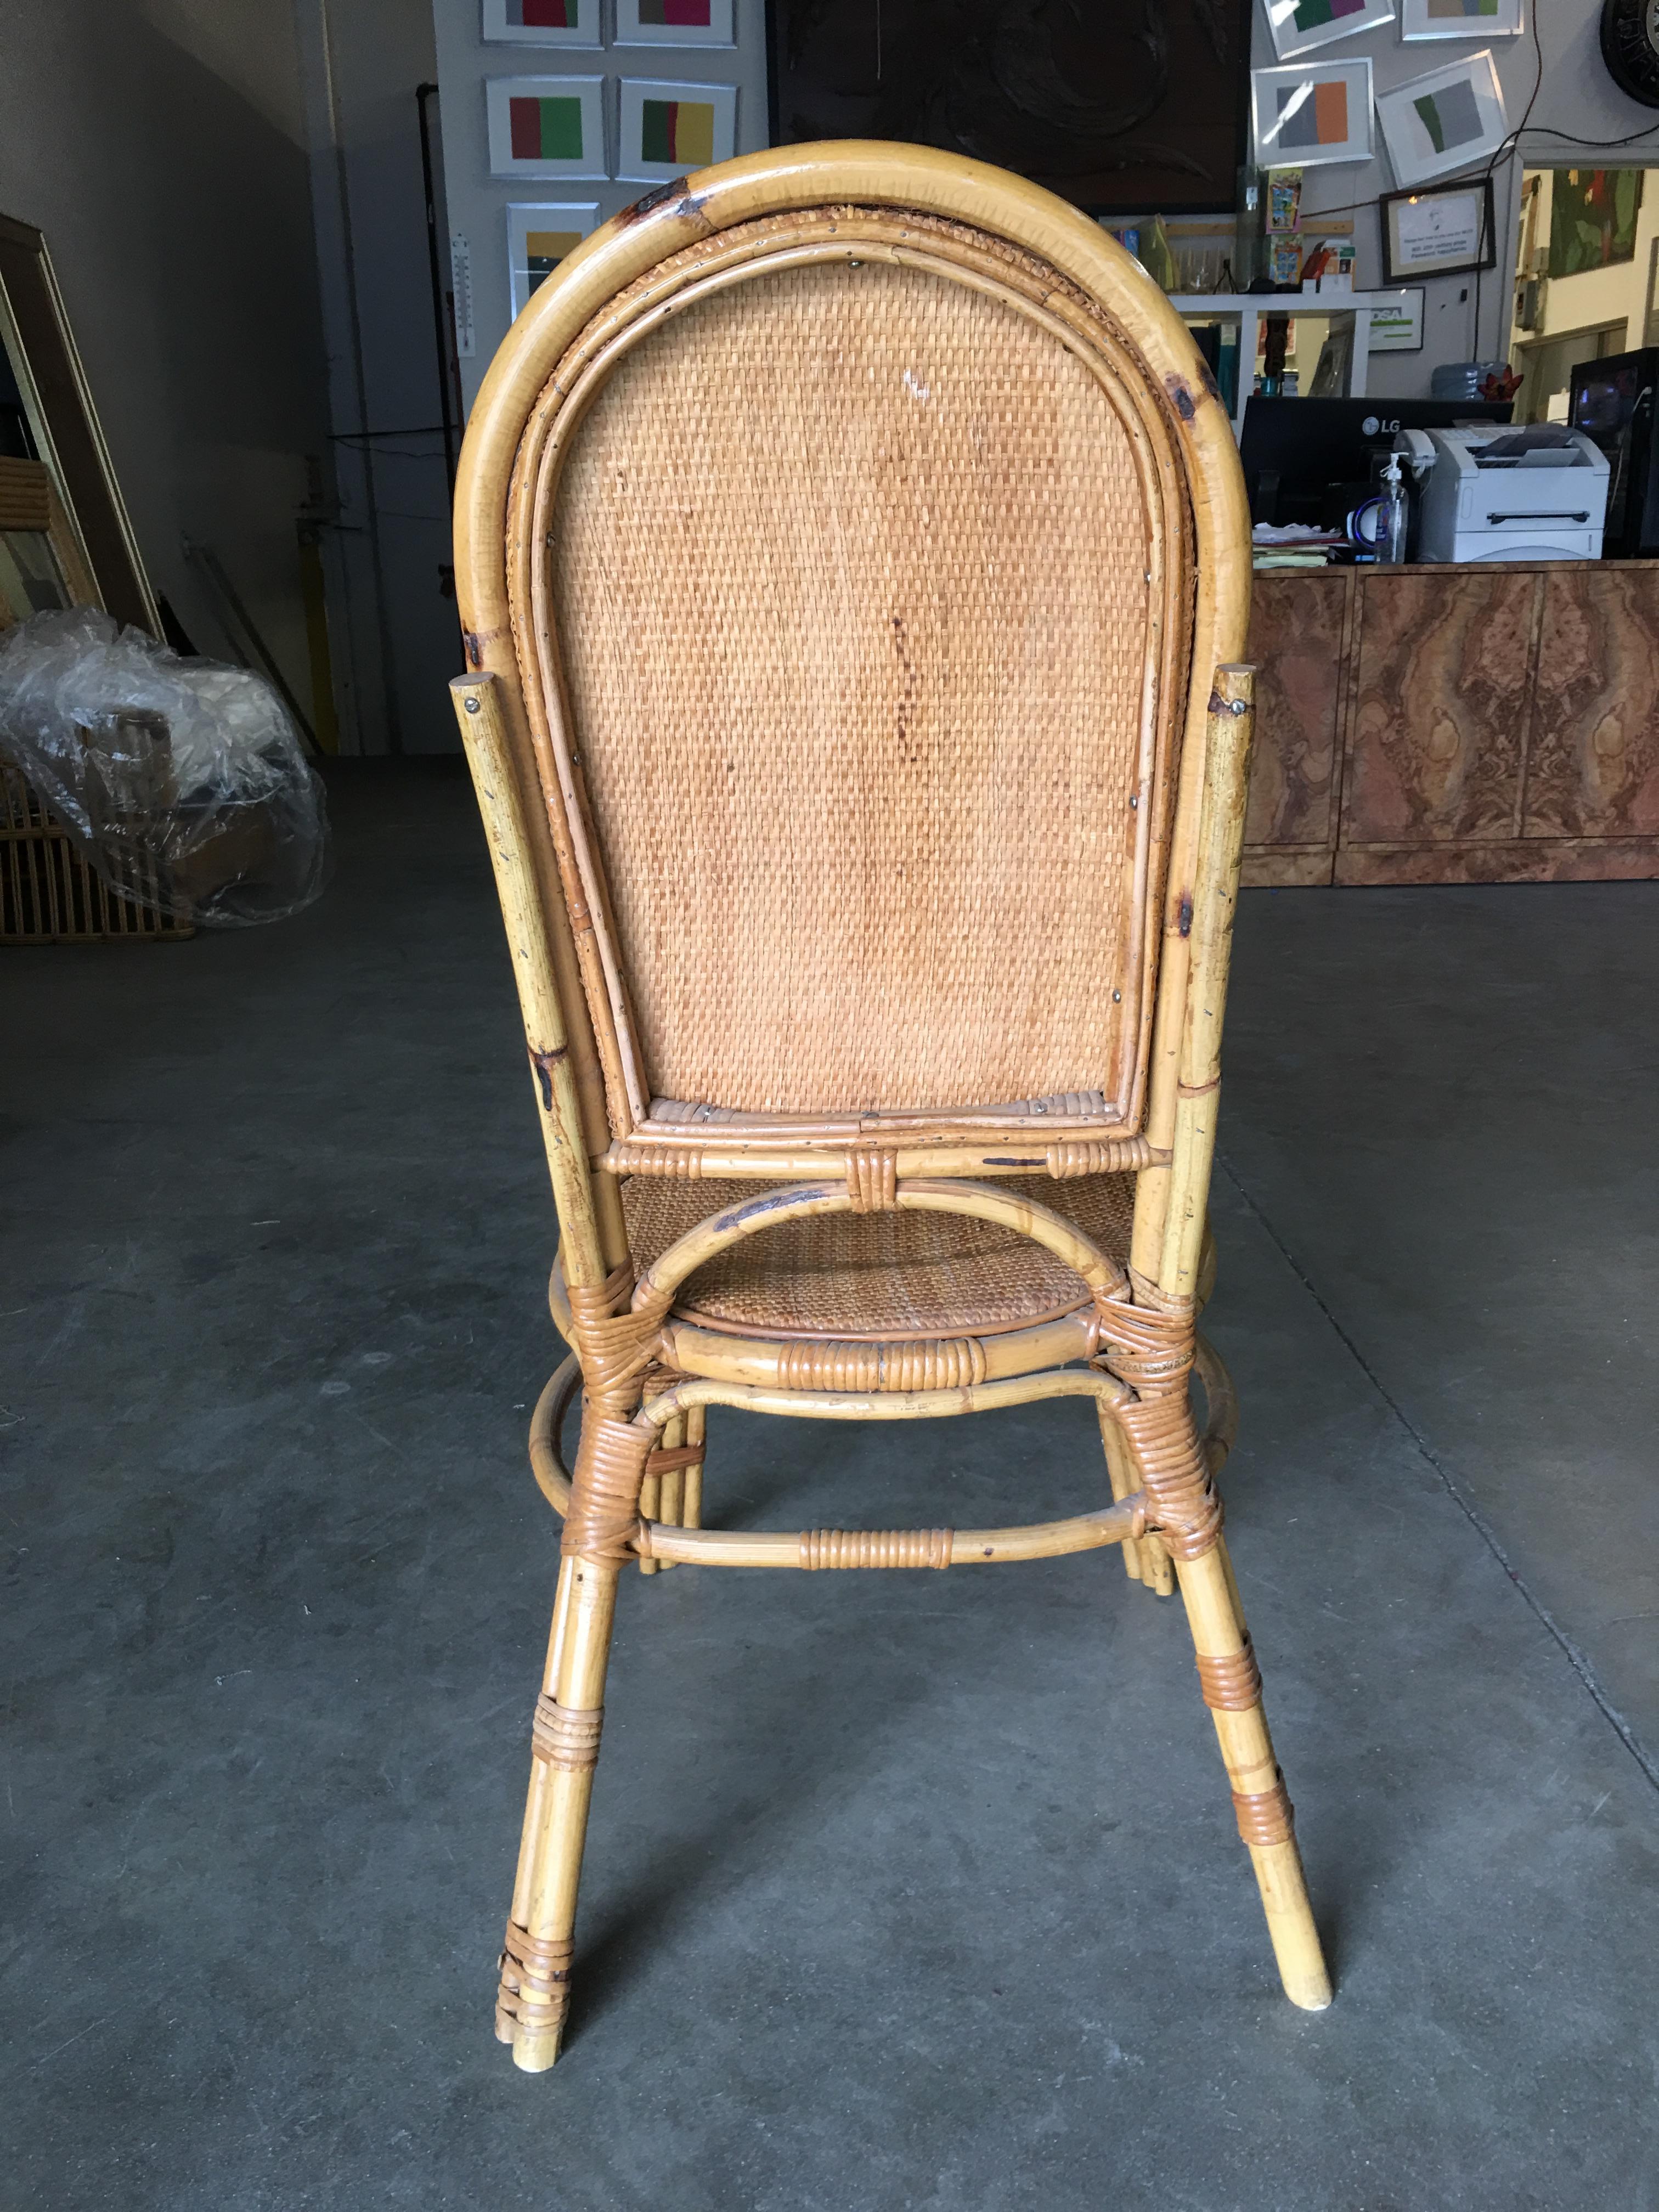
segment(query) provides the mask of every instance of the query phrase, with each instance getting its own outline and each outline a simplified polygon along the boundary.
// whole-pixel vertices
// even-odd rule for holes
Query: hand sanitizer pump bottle
[[[1406,561],[1409,517],[1408,496],[1403,477],[1400,454],[1391,452],[1384,465],[1382,501],[1378,519],[1376,557],[1379,563],[1400,564]]]

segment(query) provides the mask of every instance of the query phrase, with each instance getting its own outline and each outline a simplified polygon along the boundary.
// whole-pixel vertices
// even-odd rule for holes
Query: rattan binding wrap
[[[499,1961],[499,1982],[495,2023],[497,2040],[511,2044],[516,2032],[555,2038],[561,2031],[568,2005],[574,1944],[568,1938],[533,1936],[519,1923],[509,1922]]]
[[[951,1532],[948,1528],[930,1529],[850,1531],[823,1529],[801,1533],[801,1566],[807,1571],[909,1568],[947,1569],[951,1563]]]
[[[544,1693],[538,1700],[532,1724],[532,1754],[546,1764],[566,1771],[577,1772],[592,1767],[597,1762],[603,1719],[603,1708],[573,1711],[559,1705],[556,1699]]]
[[[1195,1356],[1195,1316],[1190,1305],[1175,1300],[1161,1306],[1144,1306],[1118,1293],[1097,1294],[1103,1361],[1137,1394],[1114,1414],[1148,1499],[1148,1525],[1175,1559],[1188,1562],[1212,1551],[1219,1538],[1224,1512],[1194,1423],[1188,1386]]]
[[[599,1412],[591,1402],[584,1422],[571,1501],[563,1528],[562,1547],[565,1555],[586,1557],[601,1564],[620,1565],[630,1560],[639,1523],[639,1501],[651,1439],[631,1422],[615,1419]]]
[[[787,1388],[869,1392],[926,1391],[972,1385],[985,1380],[988,1367],[982,1341],[975,1338],[917,1340],[892,1343],[819,1339],[787,1343],[782,1352],[778,1380]]]
[[[893,1149],[872,1146],[854,1148],[847,1157],[847,1180],[854,1212],[888,1211],[896,1206],[898,1157]]]
[[[1261,1686],[1261,1674],[1248,1636],[1242,1648],[1233,1654],[1213,1656],[1200,1654],[1196,1662],[1204,1703],[1212,1710],[1249,1711],[1260,1701]]]
[[[1232,1798],[1241,1839],[1248,1845],[1260,1848],[1289,1842],[1293,1832],[1293,1808],[1280,1773],[1271,1789],[1257,1793],[1233,1793]]]

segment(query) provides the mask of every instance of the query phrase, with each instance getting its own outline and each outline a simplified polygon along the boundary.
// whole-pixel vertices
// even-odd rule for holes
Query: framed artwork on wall
[[[912,142],[995,164],[1024,176],[1094,216],[1211,214],[1234,206],[1238,168],[1248,160],[1251,0],[767,0],[772,144],[851,137]]]
[[[735,149],[737,88],[730,84],[705,84],[623,79],[620,85],[620,155],[617,175],[630,181],[669,181],[702,167],[732,158]]]
[[[1407,42],[1515,36],[1523,33],[1523,0],[1401,0],[1401,38]]]
[[[1578,274],[1633,260],[1645,173],[1640,169],[1607,170],[1586,168],[1556,168],[1551,179],[1551,206],[1547,274],[1552,277]]]
[[[511,312],[515,320],[536,289],[569,252],[594,230],[599,222],[599,208],[594,201],[510,205],[507,210]]]
[[[1449,276],[1496,267],[1496,240],[1493,186],[1489,178],[1438,187],[1382,194],[1379,202],[1383,284],[1393,286],[1433,276]]]
[[[694,46],[729,47],[734,44],[733,0],[616,0],[616,44],[625,46]]]
[[[1267,15],[1276,55],[1285,61],[1358,33],[1381,28],[1396,19],[1394,0],[1266,0]]]
[[[486,84],[490,168],[494,176],[544,179],[607,178],[602,93],[605,80],[599,76],[516,76],[488,79]]]
[[[1424,342],[1423,321],[1425,294],[1420,288],[1408,288],[1392,292],[1370,294],[1368,307],[1370,352],[1421,351]]]
[[[1407,189],[1450,173],[1473,167],[1496,153],[1508,134],[1507,118],[1492,54],[1484,49],[1378,96],[1376,114],[1398,185]]]
[[[1372,77],[1370,60],[1316,62],[1252,72],[1253,140],[1256,163],[1262,167],[1297,167],[1370,160],[1372,154]]]
[[[601,46],[600,0],[482,0],[482,37],[484,41],[592,48]]]

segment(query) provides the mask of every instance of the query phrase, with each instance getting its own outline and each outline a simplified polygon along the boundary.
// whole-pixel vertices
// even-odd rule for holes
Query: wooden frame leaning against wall
[[[98,605],[119,620],[161,636],[161,622],[108,453],[44,236],[35,227],[0,215],[0,339],[19,390],[36,457],[22,465],[41,469],[49,481],[54,514],[52,533],[71,605]]]
[[[1226,1449],[1230,1386],[1195,1329],[1207,1276],[1206,1202],[1218,1091],[1218,1051],[1250,750],[1252,672],[1238,664],[1248,618],[1250,532],[1231,427],[1188,332],[1137,264],[1076,210],[1006,173],[911,146],[850,143],[773,149],[665,185],[581,243],[539,289],[493,363],[473,412],[458,484],[455,552],[469,672],[452,686],[495,866],[560,1230],[551,1304],[574,1355],[543,1395],[531,1437],[536,1476],[566,1522],[549,1656],[533,1722],[531,1790],[501,1972],[496,2028],[526,2071],[555,2062],[568,2007],[579,1876],[618,1576],[624,1566],[935,1567],[1043,1557],[1118,1544],[1133,1581],[1181,1595],[1286,1992],[1314,2010],[1330,1995],[1210,1478]],[[767,275],[828,269],[897,272],[1005,310],[1103,398],[1123,460],[1125,509],[1145,518],[1139,728],[1121,739],[1127,835],[1100,951],[1101,1061],[1074,1089],[998,1103],[955,1095],[897,1109],[805,1092],[769,1113],[741,1098],[677,1102],[653,1092],[651,1044],[585,771],[581,699],[558,631],[561,471],[623,363],[661,362],[702,312]],[[700,1526],[706,1407],[859,1420],[930,1418],[1079,1394],[1097,1405],[1112,1501],[1066,1521],[1014,1528],[751,1533]],[[764,1292],[780,1237],[880,1214],[919,1235],[955,1224],[1029,1247],[1071,1287],[1037,1318],[913,1329],[710,1320],[698,1273],[741,1260]],[[1121,1249],[1083,1225],[1073,1194],[1125,1192]],[[652,1243],[641,1200],[684,1188],[691,1207]],[[558,1433],[579,1385],[584,1400],[580,1447],[567,1476]],[[1210,1406],[1209,1435],[1199,1435],[1187,1391],[1196,1363]]]

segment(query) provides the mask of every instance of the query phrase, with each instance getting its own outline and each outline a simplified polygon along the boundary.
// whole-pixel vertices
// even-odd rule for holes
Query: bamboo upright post
[[[591,1744],[553,1744],[534,1759],[511,1921],[529,1937],[534,1955],[521,1961],[517,2019],[497,2018],[497,2038],[512,2042],[514,2065],[527,2073],[547,2070],[559,2055],[569,1994],[576,1905],[618,1578],[617,1570],[568,1556],[562,1561],[541,1712],[551,1697],[562,1714],[591,1728]]]
[[[1180,1562],[1178,1575],[1206,1704],[1210,1705],[1243,1839],[1248,1845],[1285,1995],[1302,2009],[1322,2010],[1332,2002],[1332,1990],[1308,1898],[1299,1853],[1291,1825],[1291,1809],[1274,1753],[1261,1700],[1260,1675],[1234,1588],[1224,1540],[1200,1558]]]
[[[1196,1299],[1203,1253],[1220,1082],[1220,1047],[1237,900],[1254,724],[1254,668],[1236,665],[1218,667],[1211,698],[1206,744],[1205,803],[1200,817],[1168,1205],[1158,1279],[1165,1294]]]
[[[1176,1586],[1173,1565],[1167,1549],[1156,1533],[1127,1540],[1122,1547],[1126,1576],[1161,1596],[1173,1595]],[[1121,1427],[1104,1401],[1099,1407],[1099,1421],[1112,1495],[1119,1502],[1129,1497],[1136,1488],[1136,1478]]]
[[[565,1282],[572,1287],[599,1285],[606,1275],[583,1133],[580,1102],[569,1054],[550,933],[531,859],[532,839],[508,747],[497,678],[488,675],[453,679],[450,689],[489,843],[524,1020],[536,1100],[560,1227]]]
[[[648,1522],[655,1522],[661,1519],[660,1499],[660,1478],[647,1470],[642,1482],[641,1503],[641,1518]],[[640,1571],[642,1575],[652,1576],[659,1572],[664,1563],[653,1556],[642,1556],[640,1561]]]
[[[1121,1501],[1130,1495],[1136,1486],[1122,1431],[1112,1416],[1109,1406],[1103,1402],[1097,1405],[1098,1420],[1111,1494],[1115,1501]],[[1121,1546],[1124,1570],[1130,1581],[1139,1582],[1144,1579],[1140,1549],[1146,1540],[1131,1537]]]
[[[568,1997],[575,1908],[618,1574],[617,1565],[578,1553],[562,1557],[533,1742],[534,1751],[497,2014],[497,2036],[512,2042],[515,2065],[532,2073],[550,2068],[557,2057]],[[496,677],[456,678],[450,687],[487,834],[523,1014],[536,1102],[560,1225],[562,1271],[568,1292],[603,1289],[608,1273],[547,919],[538,892],[530,830],[511,758]],[[586,1480],[580,1456],[574,1492]]]
[[[683,1519],[684,1468],[672,1467],[658,1477],[658,1501],[655,1518],[668,1526],[679,1526]],[[685,1437],[684,1418],[678,1416],[669,1422],[662,1432],[662,1444],[665,1451],[677,1451],[684,1446]],[[665,1570],[674,1563],[666,1559],[659,1563]],[[645,1513],[643,1499],[641,1510]]]
[[[1200,824],[1168,1208],[1165,1213],[1159,1288],[1167,1297],[1195,1302],[1202,1262],[1219,1089],[1220,1046],[1235,914],[1254,720],[1254,669],[1242,665],[1218,667],[1207,722],[1205,802]],[[1261,1683],[1224,1539],[1218,1535],[1210,1550],[1178,1562],[1178,1580],[1239,1823],[1254,1867],[1285,1994],[1302,2009],[1323,2009],[1332,1994],[1291,1826],[1291,1808],[1273,1753],[1261,1700]]]
[[[700,1456],[688,1464],[684,1471],[682,1525],[689,1528],[700,1528],[702,1525],[703,1461]],[[689,1448],[702,1448],[706,1443],[706,1409],[700,1404],[689,1410],[686,1425],[686,1443]]]

